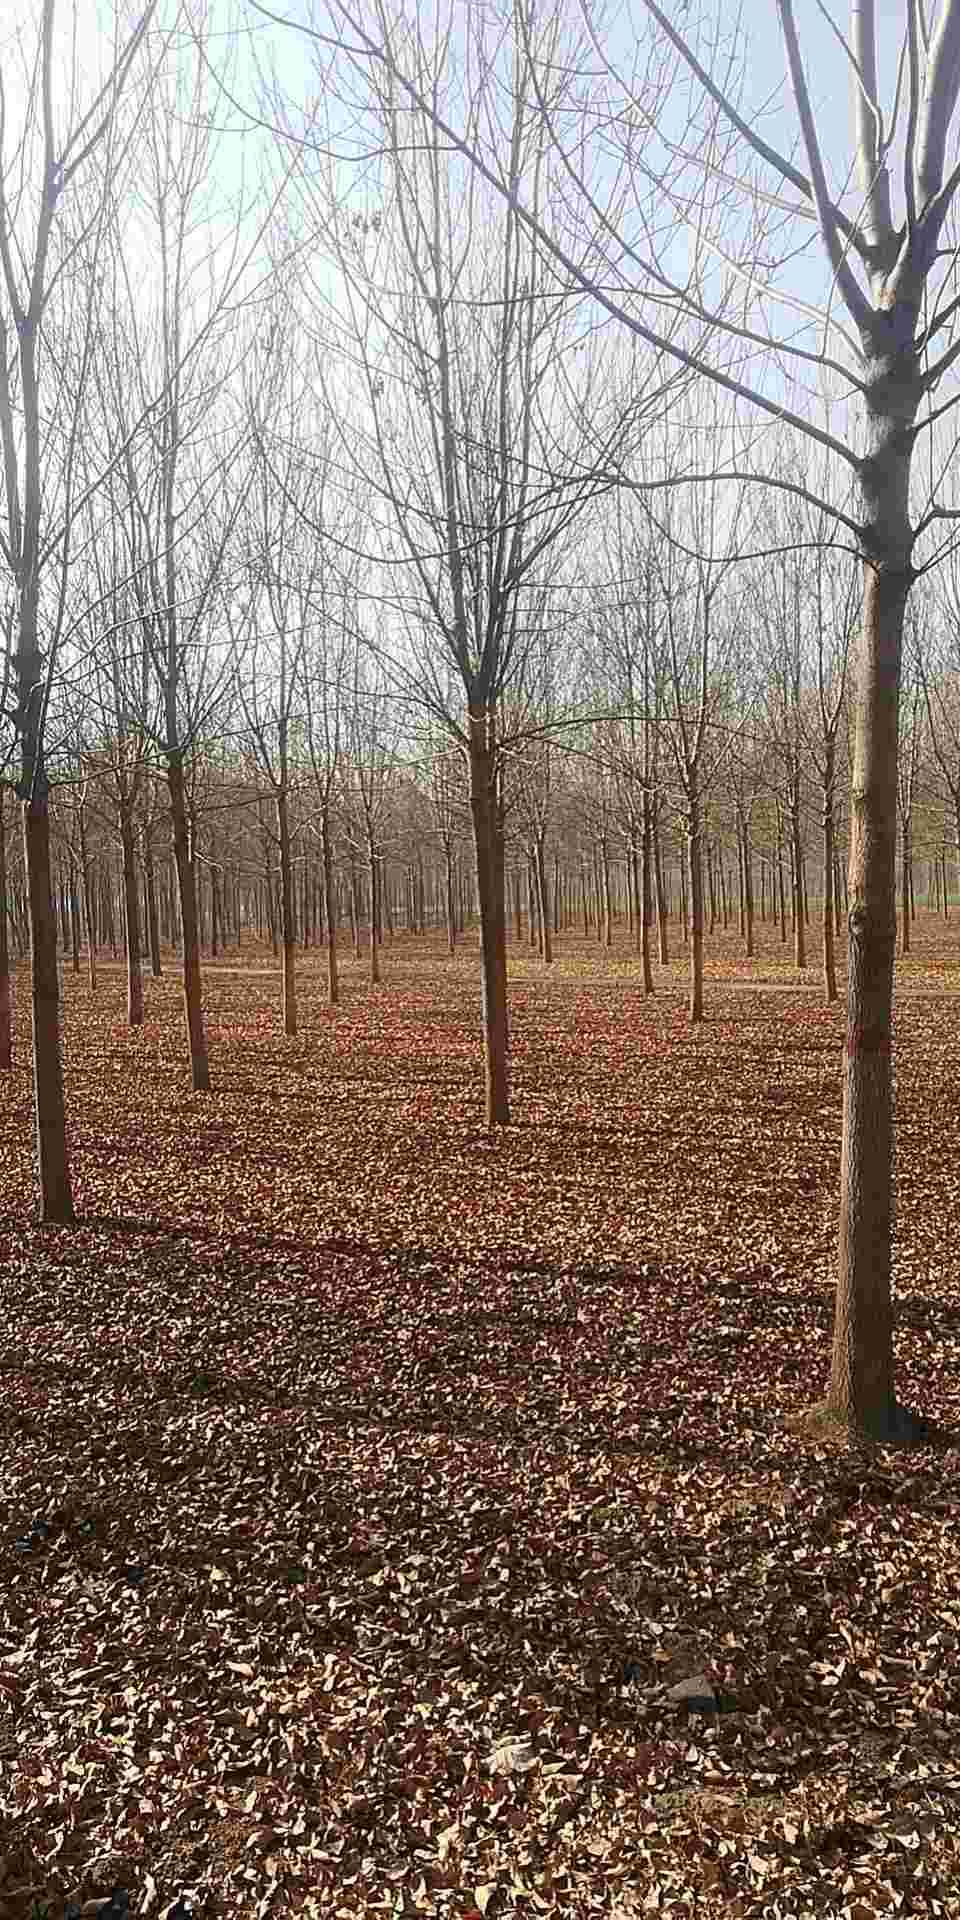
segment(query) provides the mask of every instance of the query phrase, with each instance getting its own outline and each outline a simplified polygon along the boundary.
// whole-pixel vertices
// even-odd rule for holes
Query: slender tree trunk
[[[85,927],[88,950],[88,976],[91,993],[96,993],[97,981],[96,947],[97,943],[97,924],[92,873],[86,837],[85,806],[82,802],[78,811],[78,837],[83,895]]]
[[[176,749],[167,755],[167,779],[170,798],[173,853],[178,886],[182,940],[183,988],[185,1026],[191,1064],[192,1089],[197,1092],[209,1091],[210,1077],[202,1004],[202,983],[195,869],[190,848],[182,753]]]
[[[835,858],[834,837],[835,737],[831,734],[826,740],[822,791],[823,879],[822,931],[823,935],[823,974],[825,998],[829,1005],[838,999],[834,931],[834,902],[833,895]]]
[[[6,790],[0,786],[0,1071],[9,1071],[12,1066],[12,1004],[8,917],[8,891],[6,813]]]
[[[540,924],[540,936],[541,956],[545,966],[550,966],[553,958],[550,909],[549,904],[544,845],[542,839],[538,837],[535,842],[534,853],[534,866],[538,909]]]
[[[670,966],[670,943],[666,929],[666,893],[662,876],[662,847],[660,847],[660,825],[659,818],[656,811],[653,820],[653,878],[657,887],[657,956],[661,966]]]
[[[910,808],[903,808],[901,816],[901,915],[900,940],[901,954],[905,956],[910,953],[911,896],[912,858],[911,813]]]
[[[159,978],[162,973],[155,870],[152,846],[148,830],[143,836],[143,859],[147,931],[152,977]]]
[[[282,1016],[284,1035],[294,1037],[298,1029],[296,987],[296,938],[288,799],[285,786],[280,786],[276,794],[276,816],[280,869],[280,931],[282,954]]]
[[[74,1224],[74,1212],[68,1160],[64,1087],[60,1040],[57,923],[51,885],[48,795],[45,770],[35,762],[34,797],[23,804],[23,844],[31,936],[32,1027],[35,1115],[41,1211],[41,1219],[48,1224]]]
[[[143,1024],[144,1008],[141,957],[140,910],[139,893],[132,814],[129,801],[123,800],[119,809],[119,826],[121,847],[127,994],[127,1023],[131,1028]]]
[[[783,864],[783,848],[781,824],[778,815],[777,850],[777,886],[780,930],[780,939],[782,946],[787,943],[786,891]]]
[[[445,910],[448,952],[452,955],[455,951],[457,934],[454,877],[454,868],[452,848],[449,841],[444,841]],[[519,942],[520,935],[518,926],[517,937]]]
[[[690,971],[689,1010],[691,1022],[698,1025],[703,1019],[703,958],[704,932],[702,850],[702,826],[700,797],[694,777],[688,789],[687,800],[688,804],[687,819],[688,838],[687,845],[689,883],[690,942]]]
[[[643,802],[639,892],[640,898],[640,934],[643,984],[645,993],[650,995],[654,991],[651,958],[651,929],[653,917],[653,826],[651,797],[645,790]]]
[[[334,883],[332,844],[329,821],[325,808],[321,821],[321,841],[324,914],[326,940],[328,1004],[333,1007],[339,1004],[339,983],[337,941],[337,907]]]
[[[605,838],[600,841],[599,853],[600,867],[599,873],[602,904],[602,943],[608,950],[612,944],[612,907],[610,866],[607,842]]]
[[[378,933],[379,909],[379,890],[382,880],[375,847],[371,842],[368,846],[369,895],[370,925],[369,978],[371,985],[380,984],[380,973]]]
[[[755,906],[752,856],[750,843],[749,822],[744,814],[742,826],[744,893],[745,949],[746,957],[753,958],[755,951]]]
[[[498,953],[497,865],[496,780],[495,750],[490,739],[491,725],[486,714],[469,714],[469,765],[471,814],[473,823],[480,925],[481,985],[487,1126],[509,1124],[507,1011],[504,987],[506,975],[505,954]],[[505,950],[505,925],[502,944]]]
[[[806,966],[804,901],[803,892],[803,864],[799,780],[795,777],[791,793],[790,836],[791,852],[793,928],[794,934],[794,961],[797,969],[802,970]]]
[[[81,919],[79,901],[73,864],[71,859],[70,895],[69,900],[71,967],[74,974],[78,974],[80,969]]]

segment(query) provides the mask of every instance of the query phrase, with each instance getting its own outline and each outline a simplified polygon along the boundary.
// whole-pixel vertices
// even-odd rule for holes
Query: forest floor
[[[828,1365],[839,1158],[841,1009],[822,1004],[815,962],[801,978],[769,927],[749,965],[732,934],[709,943],[706,1023],[687,1025],[681,953],[645,1000],[623,928],[612,952],[566,937],[548,977],[528,952],[511,949],[513,1124],[488,1136],[482,1124],[476,951],[398,939],[385,947],[380,987],[347,960],[342,1008],[327,1009],[319,955],[302,957],[300,1038],[284,1040],[269,954],[251,944],[204,974],[214,1091],[187,1091],[176,973],[147,979],[144,1027],[126,1030],[120,971],[65,977],[65,1060],[78,1227],[35,1226],[25,979],[17,979],[17,1052],[0,1126],[0,1920],[57,1919],[119,1890],[107,1913],[226,1915],[637,1916],[960,1915],[960,925],[921,917],[897,984],[898,1221],[896,1279],[899,1394],[932,1421],[930,1445],[910,1454],[810,1445],[788,1423],[821,1394]]]

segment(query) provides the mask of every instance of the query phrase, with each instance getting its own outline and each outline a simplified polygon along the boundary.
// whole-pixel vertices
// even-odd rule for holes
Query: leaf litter
[[[960,1865],[960,1610],[956,1529],[960,1046],[951,999],[902,995],[898,1013],[898,1363],[903,1397],[936,1422],[930,1446],[910,1455],[801,1445],[786,1420],[817,1395],[827,1366],[836,1211],[841,1015],[802,991],[752,996],[716,978],[704,1029],[689,1030],[676,989],[645,1002],[632,979],[582,944],[549,981],[521,961],[511,992],[515,1124],[487,1138],[479,1126],[472,960],[398,941],[376,992],[347,977],[344,1008],[328,1011],[316,962],[303,961],[301,1039],[277,1034],[274,983],[210,968],[206,981],[216,1085],[207,1099],[183,1093],[177,983],[149,981],[145,1027],[124,1029],[119,976],[67,984],[66,1059],[80,1227],[39,1230],[26,1215],[30,1105],[24,1031],[8,1094],[0,1188],[0,1920],[93,1911],[186,1915],[533,1914],[952,1914]]]

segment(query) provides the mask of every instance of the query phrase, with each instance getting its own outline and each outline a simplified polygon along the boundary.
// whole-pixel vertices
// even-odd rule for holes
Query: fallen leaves
[[[399,942],[377,994],[350,986],[341,1016],[324,1009],[319,969],[304,967],[301,1039],[278,1038],[263,979],[208,975],[216,1090],[208,1102],[183,1095],[176,984],[147,981],[148,1021],[139,1035],[122,1028],[120,982],[67,983],[68,1085],[82,1223],[72,1234],[29,1225],[14,1152],[1,1168],[0,1915],[28,1920],[34,1899],[100,1901],[126,1886],[133,1911],[299,1915],[727,1913],[949,1913],[958,1849],[956,1451],[862,1455],[800,1447],[783,1418],[817,1391],[826,1361],[835,1214],[839,1016],[806,994],[749,997],[715,986],[709,1026],[692,1034],[669,993],[648,1004],[594,949],[549,981],[530,973],[513,991],[516,1123],[479,1150],[472,957],[451,963]],[[946,1426],[957,1419],[958,1097],[952,1002],[904,1000],[899,1013],[899,1352],[905,1395]],[[4,1124],[21,1143],[29,1124],[29,1088],[17,1069]]]

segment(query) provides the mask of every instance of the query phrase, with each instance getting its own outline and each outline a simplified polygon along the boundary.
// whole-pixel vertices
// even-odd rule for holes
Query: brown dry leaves
[[[147,981],[148,1024],[124,1031],[119,978],[67,983],[68,1085],[82,1226],[63,1234],[28,1225],[29,1105],[25,1037],[5,1108],[0,1293],[0,1912],[15,1919],[128,1886],[133,1910],[161,1915],[184,1889],[207,1914],[737,1914],[950,1914],[957,1884],[960,1709],[956,1465],[948,1440],[912,1457],[802,1449],[784,1421],[820,1390],[827,1359],[837,1172],[841,1016],[809,994],[711,988],[709,1024],[691,1034],[675,990],[645,1005],[625,964],[581,947],[546,981],[524,963],[512,992],[515,1125],[489,1140],[480,1129],[474,962],[397,942],[376,992],[348,974],[345,1008],[328,1012],[315,959],[303,962],[303,1038],[286,1044],[276,1030],[276,983],[254,971],[207,973],[215,1093],[184,1095],[176,983]],[[905,995],[899,1013],[899,1353],[902,1396],[948,1429],[956,1423],[960,1086],[957,1002]],[[726,1711],[706,1719],[668,1700],[671,1680],[706,1672]]]

